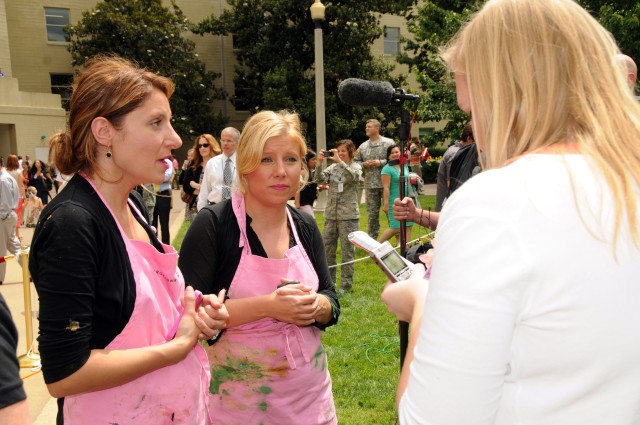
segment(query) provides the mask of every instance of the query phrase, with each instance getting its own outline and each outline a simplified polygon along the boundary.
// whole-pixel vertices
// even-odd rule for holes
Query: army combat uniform
[[[350,263],[341,266],[341,279],[340,292],[348,291],[352,288],[354,268],[353,262],[355,251],[354,246],[348,241],[348,233],[359,230],[359,204],[357,198],[357,185],[362,173],[361,165],[352,160],[350,163],[334,163],[323,170],[317,165],[314,175],[314,179],[318,184],[329,183],[328,200],[324,213],[324,229],[323,236],[326,256],[332,279],[336,283],[336,254],[338,239],[340,239],[342,258],[342,263]]]
[[[368,235],[377,240],[380,228],[379,217],[379,213],[382,201],[383,193],[383,189],[381,179],[381,170],[387,162],[386,151],[389,146],[395,145],[394,141],[388,138],[380,136],[378,140],[374,141],[370,139],[361,144],[355,157],[355,159],[362,167],[364,174],[364,183],[366,203],[366,207],[368,218]],[[380,166],[365,168],[363,163],[369,160],[380,160]]]

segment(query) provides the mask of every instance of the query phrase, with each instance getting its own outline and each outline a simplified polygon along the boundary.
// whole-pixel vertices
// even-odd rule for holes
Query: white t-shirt
[[[640,424],[640,249],[634,247],[624,218],[615,255],[610,242],[616,213],[607,186],[582,155],[528,155],[503,168],[484,172],[472,178],[449,198],[440,218],[431,281],[407,389],[400,402],[400,424],[500,424],[617,425]]]

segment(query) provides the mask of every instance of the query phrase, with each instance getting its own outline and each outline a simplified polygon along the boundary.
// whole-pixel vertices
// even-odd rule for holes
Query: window
[[[384,54],[391,55],[396,55],[399,53],[400,35],[400,27],[386,27],[384,35]]]
[[[47,40],[51,42],[69,42],[68,38],[62,30],[65,26],[70,24],[69,15],[69,9],[51,8],[45,8],[45,18],[47,33]]]
[[[431,127],[421,127],[423,128],[419,128],[419,136],[420,140],[424,143],[430,140],[434,134],[435,130],[435,128]]]
[[[62,99],[62,105],[65,110],[69,111],[69,102],[71,95],[72,90],[71,87],[73,78],[73,74],[50,74],[51,88],[51,92],[54,94],[59,94]]]

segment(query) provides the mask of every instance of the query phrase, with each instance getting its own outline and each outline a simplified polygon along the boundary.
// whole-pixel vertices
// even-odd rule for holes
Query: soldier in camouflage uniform
[[[379,213],[381,207],[383,192],[383,187],[381,181],[381,169],[387,163],[386,152],[388,147],[395,144],[393,140],[379,135],[381,125],[379,121],[375,119],[369,119],[366,124],[365,131],[369,139],[361,144],[354,159],[361,165],[364,172],[364,182],[367,216],[368,214],[368,235],[377,240],[380,228]]]
[[[355,251],[354,246],[348,241],[348,234],[359,229],[359,203],[357,199],[357,185],[362,172],[361,166],[353,160],[356,148],[352,141],[346,139],[338,142],[335,148],[330,150],[334,156],[325,156],[321,151],[317,156],[319,164],[315,168],[314,179],[318,184],[329,183],[328,202],[324,212],[324,229],[323,236],[327,261],[329,265],[332,279],[336,282],[336,254],[338,239],[340,239],[342,258],[342,263],[350,263],[341,266],[341,282],[339,294],[350,291],[353,283],[354,264],[353,263]],[[323,170],[320,164],[326,158],[335,162]]]

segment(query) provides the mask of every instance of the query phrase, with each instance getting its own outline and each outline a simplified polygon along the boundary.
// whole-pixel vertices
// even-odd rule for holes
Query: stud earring
[[[111,153],[110,148],[106,153],[106,157],[109,158],[113,157],[112,156],[112,151]]]

